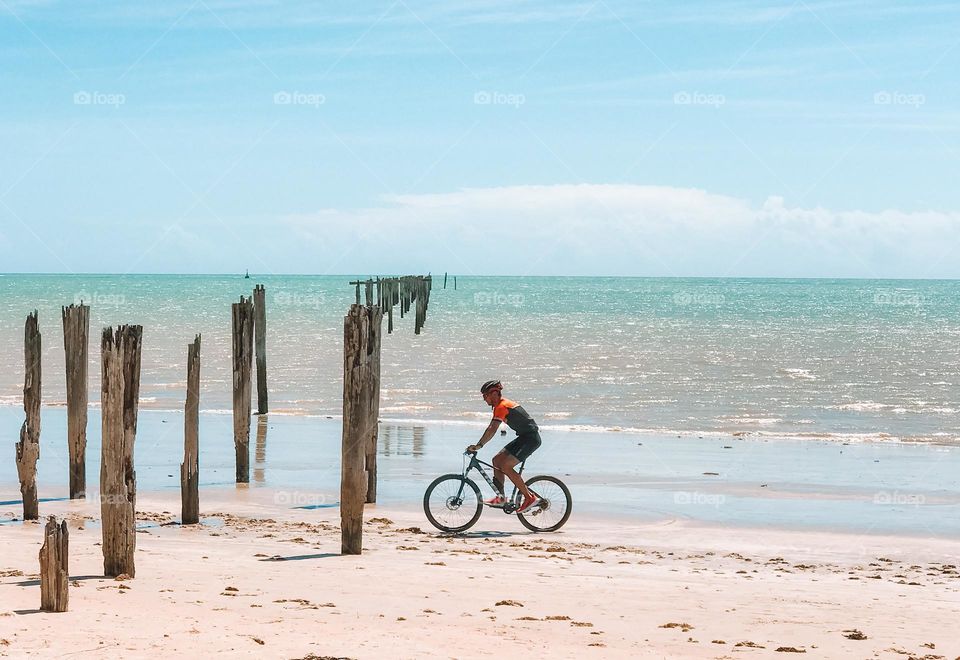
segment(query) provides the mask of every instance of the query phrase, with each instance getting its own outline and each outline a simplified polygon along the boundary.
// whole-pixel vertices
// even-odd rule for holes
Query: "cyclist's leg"
[[[529,498],[533,497],[532,493],[528,489],[521,475],[514,470],[515,466],[521,461],[511,454],[504,451],[503,455],[500,459],[500,469],[511,481],[524,496],[525,498]]]
[[[523,434],[506,446],[505,449],[513,461],[507,474],[520,491],[524,496],[525,500],[533,499],[535,496],[527,487],[521,475],[520,475],[512,469],[519,463],[526,461],[540,446],[542,442],[538,432]]]
[[[500,494],[504,494],[504,485],[505,475],[503,470],[500,466],[502,461],[510,456],[508,452],[504,449],[495,455],[491,462],[494,467],[494,472],[493,481]]]

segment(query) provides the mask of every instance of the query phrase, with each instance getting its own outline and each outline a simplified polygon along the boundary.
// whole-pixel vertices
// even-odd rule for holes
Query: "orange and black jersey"
[[[502,397],[500,402],[494,409],[493,414],[493,418],[504,422],[519,435],[534,433],[538,432],[538,426],[535,421],[522,406],[512,401]]]

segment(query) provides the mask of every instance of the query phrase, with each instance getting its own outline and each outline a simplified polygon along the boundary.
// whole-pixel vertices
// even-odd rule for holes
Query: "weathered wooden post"
[[[102,430],[100,484],[102,531],[102,550],[104,558],[104,574],[109,577],[124,574],[135,577],[134,555],[136,544],[135,517],[136,483],[133,454],[137,423],[142,327],[124,325],[116,329],[104,328],[101,345],[102,353],[101,403]]]
[[[130,481],[129,491],[134,514],[135,514],[135,496],[134,445],[137,431],[141,372],[142,336],[142,326],[123,326],[123,390],[124,460],[129,467]]]
[[[84,499],[86,490],[85,457],[87,424],[88,420],[88,367],[89,317],[90,307],[82,302],[78,305],[73,304],[62,308],[62,318],[66,364],[67,428],[67,439],[70,471],[69,478],[69,499]]]
[[[236,455],[236,483],[249,483],[249,447],[251,404],[251,374],[253,354],[253,317],[254,313],[252,299],[241,297],[240,302],[232,304],[233,330],[233,407],[234,435]]]
[[[41,401],[41,337],[38,327],[38,312],[35,311],[26,318],[25,329],[24,357],[25,361],[24,402],[25,419],[20,432],[20,440],[16,445],[16,461],[22,499],[24,520],[36,520],[39,516],[36,477],[36,466],[40,453],[39,439],[41,427],[40,409]]]
[[[260,416],[257,421],[255,452],[254,481],[257,483],[265,483],[265,478],[266,447],[268,424],[268,418],[265,416]]]
[[[368,385],[372,379],[371,359],[375,338],[374,328],[378,327],[383,316],[379,308],[353,304],[344,320],[344,368],[342,440],[341,513],[342,554],[360,554],[362,549],[362,535],[363,509],[368,485],[365,470],[366,453],[369,442],[369,428],[372,405],[372,388]]]
[[[197,335],[194,342],[188,346],[187,375],[187,389],[185,406],[184,443],[184,461],[181,465],[181,524],[197,524],[199,520],[198,474],[200,377],[201,357],[201,336]]]
[[[65,520],[58,524],[55,516],[49,516],[44,531],[44,540],[39,553],[41,597],[41,610],[49,612],[65,612],[68,608],[69,569],[68,564],[68,528]]]
[[[443,288],[445,289],[447,288],[447,284],[448,274],[449,273],[445,272],[444,277]]]
[[[396,283],[396,278],[390,278],[387,287],[387,300],[388,326],[388,333],[393,333],[394,319],[393,308],[395,303]]]
[[[370,503],[375,503],[377,498],[377,461],[380,397],[382,325],[383,311],[378,307],[372,307],[373,312],[370,317],[369,356],[368,373],[366,378],[364,395],[369,402],[368,418],[366,428],[367,441],[365,453],[365,467],[367,475],[367,486],[365,502]]]
[[[415,280],[416,293],[415,298],[416,305],[415,318],[415,334],[419,334],[425,320],[426,308],[427,300],[425,290],[425,279],[421,277]]]
[[[266,357],[266,322],[265,289],[263,285],[256,285],[253,294],[253,301],[255,313],[255,338],[258,403],[258,415],[263,415],[268,413],[267,362]]]

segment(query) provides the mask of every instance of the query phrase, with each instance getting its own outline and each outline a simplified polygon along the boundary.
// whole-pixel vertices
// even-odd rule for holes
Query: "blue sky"
[[[955,184],[960,162],[960,4],[942,2],[760,1],[662,2],[499,0],[352,3],[209,0],[153,2],[0,0],[0,270],[56,272],[354,272],[445,271],[482,274],[556,274],[960,277],[960,188]]]

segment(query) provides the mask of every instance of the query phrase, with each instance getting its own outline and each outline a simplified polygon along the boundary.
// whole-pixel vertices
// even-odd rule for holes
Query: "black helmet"
[[[490,391],[495,389],[498,390],[503,390],[502,385],[500,380],[491,380],[484,383],[481,387],[480,393],[483,395],[487,394]]]

